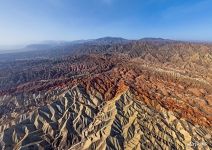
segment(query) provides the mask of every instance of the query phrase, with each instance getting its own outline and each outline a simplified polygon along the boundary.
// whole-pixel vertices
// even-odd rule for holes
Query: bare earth
[[[189,149],[209,150],[212,149],[212,57],[212,45],[200,43],[193,43],[170,41],[148,40],[146,41],[133,41],[125,43],[118,43],[106,45],[102,44],[98,45],[85,45],[82,54],[77,51],[78,55],[61,56],[60,58],[40,60],[18,60],[5,63],[0,62],[0,148],[5,150],[16,149],[26,150],[31,149],[82,149],[101,150],[105,149],[118,150],[137,150],[144,149],[166,150],[174,149],[178,150]]]

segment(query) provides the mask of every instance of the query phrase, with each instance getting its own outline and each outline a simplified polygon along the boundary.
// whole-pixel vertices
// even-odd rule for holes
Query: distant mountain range
[[[60,42],[54,41],[45,43],[31,44],[26,46],[25,49],[38,50],[42,49],[46,49],[58,47],[70,46],[76,44],[109,44],[124,43],[128,41],[131,41],[123,38],[115,37],[102,37],[104,38],[94,39],[87,40],[83,40],[69,41],[71,42],[65,41]]]
[[[24,46],[26,47],[20,48],[13,48],[5,50],[6,49],[2,48],[0,50],[0,54],[11,53],[20,52],[24,52],[38,50],[46,50],[50,49],[61,48],[78,44],[111,44],[120,43],[124,43],[131,40],[123,39],[125,38],[113,37],[102,37],[104,38],[94,39],[84,40],[66,41],[46,41],[38,43],[31,44]]]
[[[111,48],[112,50],[116,44],[120,50],[119,44],[120,45],[137,45],[134,43],[152,43],[156,44],[156,43],[160,44],[171,43],[200,43],[198,42],[193,42],[179,41],[167,39],[157,38],[144,38],[137,40],[130,40],[119,37],[104,37],[102,38],[86,40],[66,41],[45,41],[40,43],[30,44],[24,47],[25,48],[10,50],[0,50],[0,61],[12,61],[16,60],[37,59],[45,59],[58,57],[63,56],[72,55],[76,55],[85,53],[96,52],[104,52],[102,51],[109,52]],[[209,44],[207,43],[202,43],[205,44]]]

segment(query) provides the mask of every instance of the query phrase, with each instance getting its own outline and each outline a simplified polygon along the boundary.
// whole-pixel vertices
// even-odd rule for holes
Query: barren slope
[[[92,50],[93,47],[101,47],[102,43],[95,46],[91,44],[85,51],[93,54],[75,56],[63,57],[59,59],[35,60],[25,60],[0,64],[0,149],[115,149],[180,149],[212,149],[212,78],[212,52],[211,45],[170,41],[152,40],[143,40],[117,44],[112,44],[107,47],[103,46],[105,51],[98,51],[98,48]]]

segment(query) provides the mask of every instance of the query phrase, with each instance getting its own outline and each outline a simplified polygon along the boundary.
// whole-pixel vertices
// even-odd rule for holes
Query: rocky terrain
[[[29,52],[17,54],[13,54],[13,59],[5,61],[9,55],[0,55],[1,60],[0,65],[0,149],[10,150],[11,149],[60,149],[69,150],[80,149],[95,149],[99,150],[106,149],[116,150],[151,149],[158,150],[171,149],[175,150],[191,149],[208,150],[212,149],[212,45],[207,43],[196,43],[157,39],[144,39],[133,41],[117,38],[109,38],[109,37],[83,43],[63,46],[63,52],[56,48],[52,50],[36,52]],[[36,54],[35,59],[24,59],[28,56]],[[57,52],[57,57],[51,57]],[[40,53],[45,57],[40,58]]]

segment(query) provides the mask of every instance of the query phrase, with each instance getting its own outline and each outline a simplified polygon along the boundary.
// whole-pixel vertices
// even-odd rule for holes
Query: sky
[[[33,42],[53,40],[67,41],[87,39],[91,39],[108,36],[121,37],[129,39],[138,39],[146,37],[155,37],[182,40],[212,41],[212,0],[0,0],[0,46],[13,45],[19,45]]]

